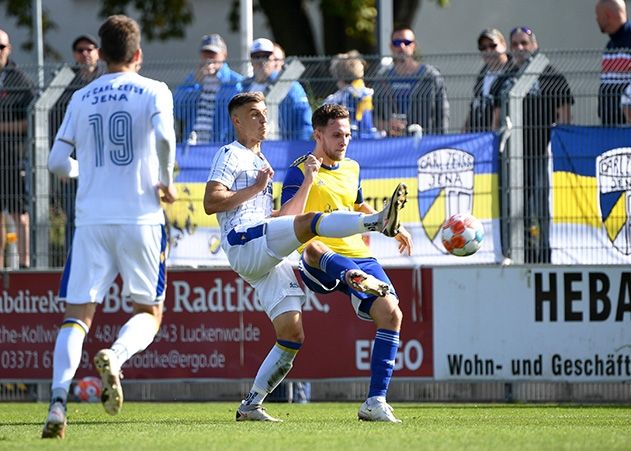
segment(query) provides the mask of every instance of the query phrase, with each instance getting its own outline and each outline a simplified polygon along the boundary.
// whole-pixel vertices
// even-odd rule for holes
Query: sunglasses
[[[393,39],[391,42],[394,47],[398,47],[402,45],[404,46],[408,46],[415,42],[413,41],[415,40],[401,39]]]
[[[498,44],[496,43],[489,43],[491,44],[483,45],[479,45],[478,48],[481,52],[488,50],[493,50],[497,48]]]
[[[1,51],[8,47],[8,45],[2,44],[0,44],[0,51]]]
[[[533,32],[530,28],[523,26],[519,26],[521,27],[516,27],[511,30],[510,35],[511,36],[518,32],[522,32],[529,36],[532,36]]]

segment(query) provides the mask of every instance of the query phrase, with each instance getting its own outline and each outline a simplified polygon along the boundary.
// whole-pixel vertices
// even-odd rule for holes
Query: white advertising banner
[[[631,380],[631,272],[626,266],[556,266],[552,267],[510,266],[506,267],[446,267],[433,269],[434,352],[434,375],[437,380],[509,380],[595,382]]]

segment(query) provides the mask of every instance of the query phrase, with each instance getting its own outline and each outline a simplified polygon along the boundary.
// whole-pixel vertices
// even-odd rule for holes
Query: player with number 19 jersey
[[[133,72],[118,72],[105,74],[74,93],[56,139],[71,145],[76,149],[81,175],[77,193],[75,222],[77,226],[101,224],[164,224],[164,217],[156,187],[159,182],[159,165],[152,122],[153,115],[162,113],[164,120],[172,120],[173,103],[171,92],[165,83],[150,79]],[[174,126],[166,123],[166,128]]]

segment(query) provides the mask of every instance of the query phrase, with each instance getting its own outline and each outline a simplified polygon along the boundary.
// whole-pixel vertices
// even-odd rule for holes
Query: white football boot
[[[259,421],[278,422],[282,422],[283,420],[275,418],[268,414],[262,406],[259,405],[254,408],[249,410],[242,410],[243,406],[238,409],[236,413],[236,421]]]
[[[389,285],[373,276],[368,274],[361,270],[357,269],[349,269],[345,274],[346,283],[353,289],[360,292],[382,297],[388,293],[389,289]]]
[[[392,407],[383,400],[368,399],[360,407],[358,414],[359,420],[370,421],[375,421],[397,423],[401,423],[401,421],[394,416]]]
[[[102,388],[101,401],[106,412],[111,415],[115,415],[120,412],[123,402],[123,392],[121,382],[120,366],[116,354],[110,349],[102,349],[95,354],[94,363],[102,381]]]
[[[42,438],[58,438],[63,439],[65,435],[65,429],[67,424],[66,417],[66,407],[61,401],[55,401],[50,404],[48,416],[45,423],[42,434]]]

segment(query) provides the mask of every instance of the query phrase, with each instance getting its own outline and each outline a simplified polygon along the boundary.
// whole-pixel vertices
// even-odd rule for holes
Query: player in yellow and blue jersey
[[[401,422],[393,415],[392,408],[386,403],[386,395],[392,374],[399,341],[402,313],[398,305],[398,298],[390,280],[363,240],[360,233],[344,238],[315,238],[299,248],[301,252],[300,273],[305,284],[314,292],[325,293],[340,291],[348,294],[358,316],[362,319],[374,321],[377,329],[371,361],[371,381],[367,400],[360,407],[358,415],[361,420],[376,421]],[[359,163],[346,157],[346,151],[351,135],[349,112],[342,105],[324,104],[313,113],[312,120],[316,145],[312,153],[322,163],[304,203],[304,212],[354,211],[371,214],[376,211],[363,200]],[[283,186],[281,202],[284,204],[294,197],[304,180],[305,169],[304,165],[310,155],[305,155],[294,162],[287,172]],[[401,226],[395,238],[399,241],[399,250],[403,253],[412,254],[412,243],[410,234]]]

